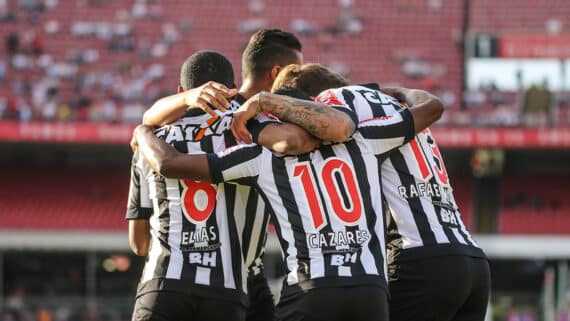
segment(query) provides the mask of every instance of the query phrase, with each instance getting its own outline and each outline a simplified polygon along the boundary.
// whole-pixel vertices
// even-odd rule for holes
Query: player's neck
[[[247,99],[263,90],[268,91],[269,91],[269,86],[263,82],[261,81],[254,81],[250,79],[245,79],[241,87],[240,88],[239,93],[246,99]]]

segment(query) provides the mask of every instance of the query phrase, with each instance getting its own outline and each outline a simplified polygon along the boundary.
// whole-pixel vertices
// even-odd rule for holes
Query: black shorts
[[[141,295],[137,298],[134,309],[132,319],[134,321],[202,321],[206,320],[213,321],[241,321],[245,320],[245,307],[239,303],[175,292],[158,291],[156,292],[149,292]]]
[[[250,305],[247,310],[246,317],[246,321],[273,321],[275,318],[275,314],[274,299],[269,287],[267,280],[264,274],[260,273],[261,274],[249,276],[247,282],[248,296]]]
[[[277,320],[282,321],[388,321],[388,297],[384,288],[372,286],[353,286],[355,287],[323,288],[312,289],[306,292],[281,301],[277,306],[276,312]]]
[[[490,292],[490,271],[487,259],[467,256],[454,255],[447,255],[420,259],[389,265],[390,309],[390,321],[480,321],[484,320]]]

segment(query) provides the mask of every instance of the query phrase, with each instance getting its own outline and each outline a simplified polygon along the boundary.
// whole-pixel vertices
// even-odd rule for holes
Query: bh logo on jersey
[[[359,252],[353,252],[355,253],[337,254],[331,255],[331,265],[334,266],[342,266],[345,264],[353,264],[357,262]]]
[[[217,253],[215,252],[191,252],[193,253],[189,253],[189,263],[192,264],[196,264],[204,266],[215,267],[216,267],[216,263]]]

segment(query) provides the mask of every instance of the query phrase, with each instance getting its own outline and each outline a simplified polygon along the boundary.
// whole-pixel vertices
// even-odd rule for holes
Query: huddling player
[[[484,320],[490,289],[490,273],[486,256],[472,238],[462,221],[459,209],[454,199],[452,186],[441,154],[434,138],[428,128],[420,132],[408,143],[388,154],[377,158],[378,166],[381,170],[382,198],[387,208],[387,224],[388,273],[391,299],[390,304],[390,317],[391,321],[448,320]],[[374,90],[361,86],[344,86],[348,83],[339,76],[316,64],[286,66],[274,84],[274,88],[293,87],[315,96],[325,89],[338,88],[326,92],[325,97],[349,108],[358,116],[359,122],[364,123],[369,119],[392,117],[402,107]],[[412,92],[404,89],[382,89],[404,102],[414,105]]]
[[[235,147],[218,154],[187,155],[179,152],[155,136],[151,127],[139,126],[135,132],[140,150],[153,169],[165,177],[190,179],[214,182],[231,181],[254,187],[259,190],[273,217],[288,270],[279,304],[278,318],[284,320],[388,320],[388,308],[385,260],[384,225],[382,218],[381,186],[377,158],[404,144],[436,120],[441,114],[443,107],[438,99],[424,92],[415,90],[409,93],[406,98],[416,107],[401,110],[390,117],[374,118],[358,123],[356,114],[333,97],[324,95],[320,100],[337,106],[331,108],[325,104],[290,98],[266,93],[254,95],[234,115],[232,125],[235,135],[246,142],[250,134],[244,127],[247,121],[262,112],[268,112],[286,122],[292,122],[304,128],[313,135],[327,142],[313,152],[294,156],[280,154],[255,144]],[[375,92],[384,99],[397,105],[398,101],[380,92]],[[259,141],[253,130],[253,141]]]

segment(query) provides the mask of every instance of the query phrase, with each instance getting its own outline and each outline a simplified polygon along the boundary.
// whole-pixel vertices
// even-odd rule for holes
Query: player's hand
[[[239,141],[247,143],[252,143],[252,138],[250,133],[246,126],[248,121],[256,116],[259,112],[258,99],[258,95],[254,95],[243,104],[239,109],[234,112],[231,126],[231,130],[235,138]]]
[[[152,133],[156,128],[157,127],[147,126],[149,125],[138,124],[133,131],[132,137],[130,142],[130,146],[133,152],[135,152],[138,146],[138,142],[137,137],[138,133],[145,130],[150,130]]]
[[[138,144],[138,142],[136,138],[135,132],[133,132],[131,139],[129,144],[133,153],[136,151]]]
[[[394,87],[385,87],[380,89],[380,91],[384,93],[397,99],[398,101],[399,102],[403,104],[407,104],[405,93],[405,89],[404,88]]]
[[[230,106],[229,98],[234,96],[238,93],[238,89],[228,89],[225,85],[211,81],[197,87],[186,91],[185,100],[186,104],[190,107],[197,107],[201,109],[212,116],[217,116],[213,108],[217,109],[223,112],[225,112]]]

